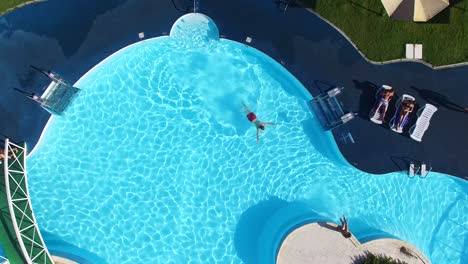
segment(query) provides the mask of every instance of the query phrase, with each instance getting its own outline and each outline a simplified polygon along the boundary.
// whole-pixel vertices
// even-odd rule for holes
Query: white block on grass
[[[406,44],[406,58],[409,59],[414,59],[414,44]]]
[[[415,59],[422,59],[423,55],[423,45],[421,44],[415,44],[414,51],[414,55]]]

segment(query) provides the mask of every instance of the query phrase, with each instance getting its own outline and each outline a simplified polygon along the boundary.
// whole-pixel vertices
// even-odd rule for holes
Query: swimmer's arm
[[[256,143],[259,144],[260,130],[260,128],[257,128],[257,139]]]
[[[244,102],[242,100],[242,103],[243,111],[247,114],[251,112],[250,110]]]
[[[265,122],[267,123],[263,123],[263,125],[268,126],[272,126],[281,125],[279,123]]]

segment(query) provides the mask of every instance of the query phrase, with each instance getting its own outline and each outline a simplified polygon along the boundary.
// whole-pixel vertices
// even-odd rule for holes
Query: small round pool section
[[[277,248],[286,234],[297,225],[314,220],[337,221],[342,214],[347,215],[351,232],[363,240],[388,236],[404,240],[420,249],[435,264],[461,263],[466,260],[468,239],[466,218],[468,186],[465,181],[433,172],[425,179],[407,177],[400,172],[379,176],[366,174],[346,164],[340,156],[330,133],[322,131],[307,103],[310,97],[303,86],[279,64],[261,52],[243,44],[219,38],[217,27],[210,18],[199,14],[191,14],[178,19],[169,36],[146,40],[124,48],[100,63],[76,83],[82,90],[64,116],[51,119],[34,152],[28,159],[29,185],[36,217],[46,237],[54,237],[51,250],[65,251],[59,241],[80,249],[77,254],[88,254],[101,263],[254,263],[274,261]],[[256,129],[246,118],[242,104],[247,105],[261,121],[280,123],[261,132],[260,143],[256,145]]]

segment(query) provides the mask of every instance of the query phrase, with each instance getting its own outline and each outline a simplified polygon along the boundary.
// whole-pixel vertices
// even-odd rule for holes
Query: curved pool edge
[[[329,217],[318,213],[305,203],[297,202],[291,202],[276,211],[263,226],[257,241],[257,263],[262,264],[267,264],[276,263],[283,244],[288,237],[297,230],[305,226],[316,224],[329,229],[339,226]],[[423,263],[431,263],[425,252],[412,244],[398,237],[381,232],[379,236],[374,236],[369,240],[369,232],[361,232],[360,237],[352,232],[352,239],[357,248],[366,247],[380,241],[398,241],[403,245],[408,245],[408,247],[416,252],[418,256],[422,256]],[[332,233],[340,233],[336,231]],[[338,237],[341,238],[341,233]]]
[[[300,88],[300,92],[304,97],[305,104],[306,103],[314,98],[304,85],[286,68],[282,64],[271,57],[266,53],[256,48],[243,43],[224,38],[220,38],[220,41],[227,41],[235,44],[244,46],[248,48],[248,50],[252,51],[262,58],[266,60],[278,70],[284,74],[294,83],[297,88]],[[331,147],[331,155],[327,155],[321,151],[318,151],[323,155],[332,160],[335,165],[348,166],[354,166],[347,161],[345,157],[341,152],[332,132],[323,130],[322,131],[329,140],[328,148]],[[313,116],[314,114],[309,106],[308,110],[310,111]]]
[[[219,41],[224,41],[232,43],[238,46],[243,46],[248,48],[247,50],[254,52],[254,53],[270,63],[278,70],[287,76],[300,90],[299,92],[303,95],[305,102],[310,101],[313,97],[303,84],[288,70],[282,65],[267,54],[258,49],[240,42],[224,38],[219,38]],[[73,85],[74,86],[79,87],[81,81],[97,68],[115,56],[127,49],[145,42],[157,40],[158,39],[169,38],[172,36],[160,36],[156,37],[145,39],[128,45],[116,51],[95,65],[79,78]],[[345,156],[340,151],[332,132],[328,131],[322,131],[329,140],[328,144],[332,149],[332,157],[328,156],[323,153],[322,154],[333,160],[336,165],[354,166],[347,161]],[[39,138],[32,150],[28,153],[27,158],[31,157],[36,151],[36,150],[41,144],[44,136],[50,124],[54,118],[60,118],[60,116],[56,117],[52,114],[43,129]]]
[[[281,264],[287,263],[292,264],[309,263],[304,261],[311,256],[315,256],[315,261],[322,258],[321,253],[325,254],[327,261],[337,263],[343,263],[350,259],[358,259],[364,256],[366,252],[370,252],[376,255],[384,255],[410,263],[427,264],[431,263],[421,250],[406,241],[396,238],[379,238],[363,243],[352,234],[349,238],[343,237],[339,229],[339,225],[332,222],[311,222],[298,226],[289,232],[283,239],[277,251],[276,259],[276,263]]]
[[[95,65],[79,78],[73,85],[74,86],[78,87],[80,82],[96,68],[121,52],[122,52],[128,48],[129,48],[138,44],[146,42],[152,40],[163,38],[169,38],[169,36],[157,36],[159,37],[155,37],[142,40],[136,42],[128,45],[116,51]],[[60,116],[57,117],[53,115],[51,115],[46,124],[42,130],[40,136],[38,140],[31,151],[27,154],[27,158],[31,157],[36,151],[37,147],[41,145],[43,137],[47,130],[51,122],[54,118],[60,118]]]
[[[405,170],[393,170],[381,173],[376,173],[372,171],[363,169],[363,168],[357,166],[350,162],[347,157],[343,154],[339,147],[337,143],[338,139],[336,138],[338,137],[333,134],[334,142],[335,142],[334,146],[336,146],[336,151],[339,152],[339,155],[342,159],[343,164],[345,164],[350,167],[354,168],[362,172],[375,176],[383,176],[391,174],[398,173],[404,176],[411,178],[419,178],[423,179],[427,177],[434,176],[431,174],[436,174],[436,175],[448,177],[451,179],[455,179],[460,181],[466,183],[468,182],[468,178],[464,176],[459,176],[450,174],[446,172],[431,169],[425,177],[421,176],[416,174],[416,175],[411,177],[409,176],[407,171]]]
[[[148,40],[143,40],[129,45],[115,52],[103,60],[92,68],[77,81],[76,83],[78,83],[91,72],[92,72],[94,68],[105,62],[106,60],[111,58],[112,56],[117,54],[129,47],[146,41],[151,40],[152,39],[146,39]],[[335,151],[338,151],[341,156],[346,163],[349,164],[339,150],[339,149],[336,143],[336,140],[331,141],[333,142],[335,147]],[[292,76],[291,80],[296,81],[300,83],[288,70],[284,69],[283,70],[284,73],[288,72],[287,73]],[[272,58],[265,54],[265,58],[269,59],[274,61],[273,65],[278,65],[282,67],[282,65],[280,64],[275,64],[279,62],[275,62]],[[325,131],[324,132],[324,133],[330,136],[331,132]],[[263,53],[257,49],[252,49],[261,53]],[[237,44],[241,44],[242,46],[242,43],[233,41]],[[50,121],[53,119],[51,118],[48,120]],[[46,127],[48,126],[49,122],[47,122],[47,126]],[[301,84],[299,87],[303,87]],[[43,132],[47,129],[44,129],[43,131]],[[158,38],[162,38],[160,37],[155,37]],[[42,135],[41,133],[41,137],[42,139]]]
[[[283,74],[292,82],[301,94],[304,100],[304,104],[313,98],[302,83],[290,72],[285,67],[265,53],[251,46],[235,41],[223,38],[220,38],[219,41],[224,41],[229,42],[239,47],[243,46],[249,48],[247,50],[253,53],[257,57],[268,62],[271,65],[277,70]],[[81,82],[97,68],[104,64],[109,60],[130,48],[149,41],[154,41],[160,39],[168,38],[171,36],[159,36],[157,37],[141,40],[126,46],[116,51],[95,65],[79,78],[73,85],[79,87]],[[335,159],[333,159],[333,163],[338,163],[342,165],[348,164],[346,160],[342,155],[335,141],[331,132],[322,130],[322,132],[328,140],[328,144],[334,153]],[[49,127],[55,118],[63,118],[60,116],[52,116],[48,120],[42,131],[40,136],[37,142],[31,151],[27,155],[28,158],[33,156],[43,143],[43,140]],[[54,244],[51,249],[56,255],[63,256],[75,261],[82,261],[84,260],[75,254],[71,254],[67,251],[57,250]],[[301,223],[304,223],[305,219],[309,219],[306,217],[301,219]],[[317,218],[320,220],[325,220],[325,218]],[[304,111],[310,111],[310,109],[305,109]]]
[[[304,95],[306,102],[314,98],[302,83],[286,68],[282,64],[271,57],[266,53],[256,48],[240,42],[220,37],[218,41],[226,41],[247,47],[251,50],[258,54],[264,59],[268,60],[277,69],[281,71],[289,77],[296,85],[296,86],[301,88],[300,92]],[[405,171],[396,170],[378,174],[371,171],[364,170],[352,164],[342,152],[337,142],[338,140],[332,131],[323,131],[330,140],[329,146],[332,147],[333,157],[327,157],[333,160],[336,165],[347,166],[352,167],[360,171],[377,176],[387,175],[393,173],[399,173],[405,174]],[[134,46],[145,42],[163,38],[171,38],[167,35],[165,35],[141,40],[128,45],[116,51],[95,65],[79,78],[73,85],[78,87],[80,82],[96,68],[103,64],[108,60],[127,49]],[[44,135],[54,116],[52,115],[48,120],[46,124],[42,130],[39,138],[32,150],[28,153],[27,158],[33,155],[38,147],[41,143]],[[440,171],[434,171],[433,172],[458,179],[467,180],[459,176],[453,175]]]
[[[333,28],[345,38],[353,47],[360,55],[360,56],[370,64],[377,65],[383,65],[401,63],[405,63],[409,62],[411,63],[423,65],[433,70],[441,70],[460,67],[468,66],[468,61],[460,62],[449,64],[436,66],[424,60],[412,59],[400,58],[402,59],[395,59],[384,61],[375,61],[370,59],[362,52],[351,38],[340,28],[317,12],[311,8],[305,7],[308,11],[316,16]]]

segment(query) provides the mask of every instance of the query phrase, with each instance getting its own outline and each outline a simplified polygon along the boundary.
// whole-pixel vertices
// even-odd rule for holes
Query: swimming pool
[[[468,185],[461,180],[436,173],[425,179],[409,178],[399,173],[377,176],[364,173],[343,163],[334,153],[336,147],[330,134],[323,132],[307,105],[309,96],[299,82],[275,62],[255,49],[227,40],[218,40],[216,26],[208,19],[195,24],[179,19],[170,36],[147,40],[128,47],[108,58],[85,75],[76,85],[83,89],[64,117],[52,118],[33,154],[28,158],[30,191],[40,229],[101,258],[108,263],[257,263],[261,250],[256,250],[257,239],[267,237],[273,219],[286,229],[300,221],[311,219],[327,219],[334,222],[343,214],[348,216],[351,231],[363,240],[384,235],[392,235],[415,245],[435,263],[463,263],[467,256],[468,235],[466,218]],[[280,126],[267,128],[262,134],[260,145],[255,145],[255,129],[247,120],[241,106],[243,101],[264,121],[280,122]],[[272,241],[261,241],[273,245],[281,239],[272,235]]]

